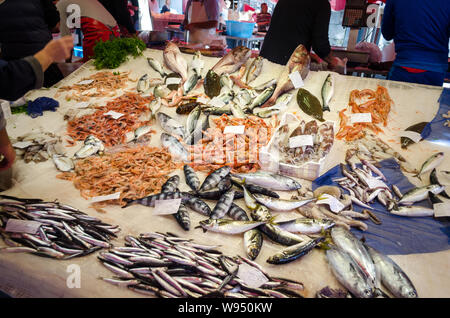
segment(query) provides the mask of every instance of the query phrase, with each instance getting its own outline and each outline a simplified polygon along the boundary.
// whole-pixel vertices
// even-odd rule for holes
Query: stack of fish
[[[103,222],[99,219],[88,215],[70,206],[56,202],[45,202],[39,199],[23,199],[2,195],[1,197],[9,201],[0,201],[0,235],[9,247],[1,248],[0,253],[13,253],[26,252],[41,256],[65,260],[90,254],[103,248],[111,248],[111,239],[116,237],[121,228]],[[9,231],[8,225],[10,221],[21,224],[21,231],[15,226],[14,232]]]
[[[334,227],[331,231],[331,236],[334,243],[326,252],[327,259],[333,273],[339,282],[350,291],[353,296],[359,298],[371,298],[381,296],[385,297],[387,296],[381,289],[382,285],[387,288],[394,297],[403,298],[417,298],[418,295],[414,286],[409,278],[397,264],[390,258],[358,240],[352,233],[341,227]]]
[[[149,296],[165,298],[206,298],[210,297],[239,298],[273,297],[280,298],[302,297],[299,292],[304,290],[303,284],[295,281],[270,276],[256,263],[244,257],[229,257],[222,254],[215,246],[199,244],[189,239],[183,238],[170,233],[157,233],[143,233],[139,237],[125,236],[125,247],[113,247],[107,252],[102,252],[98,257],[102,264],[116,276],[112,278],[101,278],[106,282],[119,286],[126,287],[135,292]],[[264,280],[259,287],[251,286],[241,277],[240,267],[250,267],[253,273],[257,271]]]
[[[17,155],[21,158],[27,163],[32,161],[36,163],[47,161],[47,160],[52,158],[55,155],[62,155],[64,152],[61,142],[60,138],[50,133],[32,133],[19,137],[15,140],[12,141],[14,147]]]

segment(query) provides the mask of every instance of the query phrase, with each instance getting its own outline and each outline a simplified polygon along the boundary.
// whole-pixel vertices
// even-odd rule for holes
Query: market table
[[[155,231],[171,232],[203,244],[218,244],[225,255],[245,255],[241,235],[229,235],[193,229],[204,217],[196,213],[191,213],[191,230],[183,231],[171,216],[153,216],[150,208],[138,205],[123,209],[118,206],[106,206],[106,213],[99,213],[90,207],[90,201],[82,198],[79,192],[70,181],[60,180],[55,177],[58,173],[52,161],[26,164],[23,160],[17,160],[13,169],[14,187],[2,194],[24,197],[40,198],[48,201],[56,200],[75,207],[110,224],[117,224],[122,228],[118,238],[112,242],[117,246],[123,246],[125,236]],[[101,281],[98,277],[112,277],[111,273],[97,261],[96,253],[85,257],[61,261],[25,254],[0,254],[0,289],[13,297],[144,297],[124,288],[120,288]],[[344,76],[335,74],[336,78],[335,94],[330,104],[332,111],[324,115],[326,119],[338,122],[338,111],[347,107],[349,92],[354,89],[375,88],[379,84],[385,86],[395,103],[390,115],[388,125],[380,136],[405,157],[415,167],[419,167],[433,152],[442,151],[448,156],[450,152],[445,146],[425,141],[412,145],[405,151],[400,148],[399,132],[417,122],[432,120],[438,108],[438,100],[443,88],[374,79]],[[265,239],[261,252],[256,261],[271,275],[298,280],[305,285],[303,296],[314,297],[316,292],[327,285],[332,288],[341,287],[330,271],[323,250],[314,250],[299,260],[283,265],[273,265],[266,263],[266,259],[280,249],[280,245]],[[448,297],[450,293],[450,253],[449,248],[431,253],[390,255],[402,268],[412,280],[420,297]],[[67,125],[63,118],[67,111],[77,105],[75,101],[66,101],[62,93],[57,99],[61,103],[56,112],[44,112],[44,116],[33,119],[25,114],[15,115],[9,119],[7,129],[10,136],[15,138],[29,132],[41,130],[64,136]],[[148,66],[146,57],[152,57],[162,62],[162,51],[147,49],[142,57],[130,60],[119,67],[115,72],[131,71],[130,78],[137,79],[147,72],[153,78],[158,74]],[[27,94],[27,98],[34,99],[41,96],[55,97],[57,87],[75,83],[95,72],[92,62],[88,62],[52,88],[36,90]],[[336,140],[330,153],[327,157],[321,173],[344,161],[346,147],[344,141]],[[305,82],[305,88],[319,97],[322,83],[329,72],[310,72]],[[264,60],[263,72],[254,82],[258,84],[278,75],[283,67]],[[81,288],[68,288],[67,281],[73,272],[73,265],[79,266],[81,278]],[[299,109],[294,98],[288,106],[287,111],[294,112],[306,120],[311,119]],[[217,62],[217,58],[203,57],[205,64],[204,73]],[[159,146],[160,126],[155,124],[156,134],[152,136],[151,145]],[[176,113],[174,108],[162,108],[166,113],[180,120],[186,120]],[[189,190],[184,181],[182,170],[176,170],[181,178],[180,191]],[[445,160],[439,169],[450,170],[450,160]],[[67,154],[72,155],[79,147],[66,147]],[[311,187],[311,181],[299,180],[304,187]],[[420,180],[409,175],[411,182],[418,185]],[[129,82],[129,89],[135,90],[136,82]],[[109,99],[100,98],[96,101],[101,104]],[[182,54],[190,61],[193,55]],[[291,194],[283,193],[282,197],[288,198]],[[243,200],[238,200],[238,204],[243,207]],[[289,219],[288,214],[279,218]],[[206,175],[200,172],[200,180]],[[299,214],[289,212],[291,217]],[[369,228],[376,225],[368,222]],[[120,97],[121,90],[116,95]]]

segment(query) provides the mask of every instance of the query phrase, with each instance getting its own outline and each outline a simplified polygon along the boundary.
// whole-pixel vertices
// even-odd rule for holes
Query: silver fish
[[[434,154],[423,163],[418,173],[414,176],[419,178],[420,180],[420,176],[424,173],[438,167],[442,162],[444,158],[444,154],[443,152],[439,152],[435,154]]]
[[[200,78],[200,77],[197,73],[193,73],[184,83],[183,86],[183,91],[184,95],[185,95],[191,91],[197,84],[197,83]]]
[[[253,194],[254,198],[261,204],[265,206],[271,210],[276,211],[282,212],[291,211],[316,200],[317,199],[313,198],[302,200],[292,200],[278,199],[258,194]]]
[[[248,89],[242,89],[238,91],[239,92],[235,95],[235,99],[239,105],[244,106],[248,105],[252,101],[252,97]]]
[[[330,73],[326,78],[326,79],[322,87],[321,93],[322,97],[322,107],[323,111],[330,111],[329,104],[330,101],[333,96],[334,92],[334,81],[333,77]]]
[[[335,244],[341,249],[350,255],[359,266],[364,274],[367,276],[368,282],[372,284],[372,286],[377,287],[378,282],[379,283],[376,270],[372,260],[370,256],[365,248],[361,242],[349,231],[342,227],[333,227],[331,231],[331,236]]]
[[[154,96],[158,98],[164,98],[170,94],[171,92],[171,90],[165,85],[156,85],[153,92]]]
[[[137,90],[139,93],[143,93],[150,89],[150,82],[149,78],[147,74],[144,74],[138,81],[137,86]]]
[[[161,137],[161,143],[164,148],[168,149],[169,152],[175,157],[183,161],[184,162],[188,162],[190,158],[190,154],[189,153],[184,146],[180,143],[178,139],[168,134],[164,133],[162,133],[160,139]]]
[[[151,111],[151,114],[152,118],[156,118],[156,115],[159,110],[160,109],[162,104],[161,97],[156,97],[155,99],[150,102],[149,107]]]
[[[359,298],[373,298],[373,291],[372,286],[368,283],[364,274],[358,265],[348,253],[337,247],[332,247],[326,251],[326,257],[333,273],[337,280],[355,296]]]
[[[418,296],[417,292],[414,286],[409,278],[404,272],[392,259],[369,246],[365,245],[377,269],[380,274],[380,278],[382,283],[395,297],[402,298],[417,298]]]
[[[247,84],[251,82],[257,78],[261,72],[262,71],[263,63],[263,57],[261,56],[259,56],[255,58],[250,65],[246,73],[245,79],[245,83]]]
[[[402,205],[406,205],[410,204],[427,199],[429,193],[435,194],[435,195],[440,193],[444,191],[446,186],[442,186],[437,184],[432,184],[430,185],[421,187],[417,187],[410,190],[406,192],[398,202],[398,204]]]
[[[215,232],[223,233],[228,234],[237,234],[245,232],[249,230],[258,227],[266,222],[250,221],[231,220],[225,219],[208,219],[198,222],[203,229]]]
[[[434,214],[434,210],[433,208],[429,208],[418,206],[404,206],[396,208],[390,210],[391,215],[392,214],[401,216],[412,217],[420,217],[433,216]]]
[[[225,73],[230,74],[235,72],[249,59],[251,55],[251,51],[249,48],[242,46],[237,46],[230,51],[215,64],[211,69],[220,76]]]
[[[197,121],[200,116],[201,112],[201,106],[197,106],[191,111],[187,117],[185,126],[187,131],[187,133],[188,135],[192,134],[195,128]]]
[[[255,87],[253,87],[254,90],[258,92],[264,91],[266,89],[273,86],[276,86],[277,82],[277,79],[272,79],[259,85]]]
[[[161,126],[166,132],[176,136],[178,136],[182,139],[186,138],[186,132],[184,126],[168,115],[162,112],[158,112],[160,113],[157,113],[157,117],[161,125]]]
[[[232,176],[243,180],[247,183],[256,185],[272,190],[290,191],[300,189],[302,185],[290,177],[263,171],[259,171],[254,173],[243,173],[233,174]]]
[[[277,222],[277,226],[281,228],[290,232],[306,234],[316,234],[322,231],[332,227],[336,224],[333,221],[325,219],[315,219],[301,218],[297,218],[292,220]]]
[[[200,79],[202,76],[202,71],[204,66],[204,62],[201,58],[201,56],[202,56],[200,51],[196,51],[194,55],[191,63],[191,67],[193,70],[198,76]]]
[[[270,99],[273,94],[275,90],[275,86],[271,86],[267,88],[258,95],[249,106],[249,109],[252,110],[256,107],[258,107],[264,104]]]
[[[325,238],[320,237],[313,240],[308,241],[289,246],[270,256],[266,261],[271,264],[285,264],[293,261],[307,254],[314,248]]]
[[[232,113],[235,118],[245,118],[246,116],[244,112],[241,107],[237,104],[233,102],[230,102],[230,108]]]
[[[150,57],[148,59],[147,57],[148,64],[163,77],[165,77],[167,75],[165,71],[163,69],[162,65],[156,60]]]

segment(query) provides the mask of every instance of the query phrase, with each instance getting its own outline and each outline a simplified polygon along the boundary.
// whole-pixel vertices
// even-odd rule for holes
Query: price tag
[[[153,215],[161,215],[174,214],[178,212],[180,204],[181,204],[181,198],[176,198],[178,199],[157,200],[155,202],[155,206],[153,210]]]
[[[366,181],[370,189],[380,188],[381,187],[388,188],[386,184],[382,181],[378,179],[371,178],[367,178]]]
[[[42,223],[35,221],[25,220],[13,219],[9,219],[6,226],[5,231],[8,232],[24,233],[33,234],[37,233],[37,232],[42,224]]]
[[[291,148],[295,148],[305,146],[312,146],[314,145],[313,140],[313,136],[311,135],[300,135],[293,137],[289,138],[289,147]]]
[[[331,211],[336,213],[341,211],[343,210],[345,206],[337,199],[334,197],[328,194],[324,193],[319,198],[316,203],[319,204],[325,204],[329,205]]]
[[[244,134],[245,130],[245,126],[243,125],[239,125],[241,126],[226,126],[223,133],[226,134]]]
[[[450,206],[447,201],[442,203],[437,203],[433,205],[434,212],[434,216],[437,217],[449,217],[450,215]]]
[[[10,103],[6,101],[1,103],[1,108],[3,112],[5,120],[6,119],[11,118],[12,116],[10,104]]]
[[[87,85],[92,83],[94,81],[92,80],[83,80],[83,81],[76,83],[79,85]]]
[[[21,141],[23,142],[18,142],[13,144],[13,147],[16,148],[20,149],[24,149],[34,144],[34,142],[30,141]]]
[[[123,116],[124,116],[124,114],[113,111],[110,111],[104,114],[106,116],[110,116],[114,119],[118,119]]]
[[[304,83],[302,78],[299,72],[298,71],[292,72],[294,73],[289,74],[289,77],[294,86],[295,90],[296,89],[300,88],[304,86]]]
[[[207,104],[209,103],[209,99],[202,96],[201,96],[197,98],[197,102],[203,104]]]
[[[401,131],[400,137],[406,137],[412,140],[416,143],[422,140],[422,138],[421,134],[413,131],[403,131],[402,133]]]
[[[98,202],[110,200],[115,200],[120,199],[120,196],[121,192],[117,192],[109,195],[106,195],[94,197],[90,200],[93,202]]]
[[[372,118],[371,113],[357,113],[355,114],[351,114],[351,122],[352,124],[357,123],[370,123],[372,122]]]
[[[166,85],[179,84],[181,83],[181,78],[175,77],[169,77],[171,78],[166,78],[166,83],[165,83]]]
[[[219,97],[214,97],[214,98],[210,100],[208,104],[214,107],[220,108],[226,105],[225,104],[221,99],[217,98]]]
[[[247,285],[253,288],[257,288],[263,285],[269,281],[267,277],[259,270],[256,268],[245,263],[240,263],[239,266],[238,272],[236,276],[244,281],[246,285]]]

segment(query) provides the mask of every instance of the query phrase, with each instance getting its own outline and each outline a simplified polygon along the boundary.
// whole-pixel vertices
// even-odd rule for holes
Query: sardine
[[[330,101],[333,96],[334,92],[334,79],[333,77],[330,73],[326,78],[326,79],[322,87],[321,93],[322,97],[322,107],[323,111],[330,111],[329,104]]]
[[[382,283],[395,297],[400,298],[417,298],[418,296],[417,292],[414,286],[408,276],[404,272],[392,259],[369,246],[365,244],[365,246],[371,256],[377,270],[380,274],[380,278]]]
[[[314,239],[307,242],[301,243],[296,244],[283,249],[268,258],[266,261],[271,264],[284,264],[289,263],[307,254],[322,241],[324,240],[324,237],[320,237],[315,239]]]
[[[358,265],[348,253],[337,247],[332,246],[331,248],[326,251],[326,257],[333,273],[337,280],[345,287],[356,297],[361,298],[373,298],[373,288],[368,282],[364,274]]]
[[[156,71],[162,76],[160,77],[165,77],[166,75],[165,71],[163,69],[162,65],[156,60],[150,57],[148,59],[147,57],[148,64]]]
[[[178,139],[168,134],[164,133],[162,133],[160,138],[162,146],[168,150],[173,156],[180,160],[184,162],[188,162],[190,158],[190,154],[189,153],[184,146],[180,143]]]
[[[183,140],[186,136],[186,131],[183,125],[179,123],[174,119],[168,115],[162,112],[157,113],[157,117],[159,121],[162,128],[168,133],[173,135],[178,136]]]
[[[200,187],[200,181],[194,169],[188,165],[184,165],[183,170],[184,170],[185,180],[187,185],[194,191],[198,191]]]
[[[290,191],[299,189],[301,188],[301,184],[289,177],[276,174],[268,172],[259,171],[254,173],[244,173],[232,174],[232,177],[236,177],[242,180],[245,180],[245,184],[252,184],[256,185],[272,190]]]

